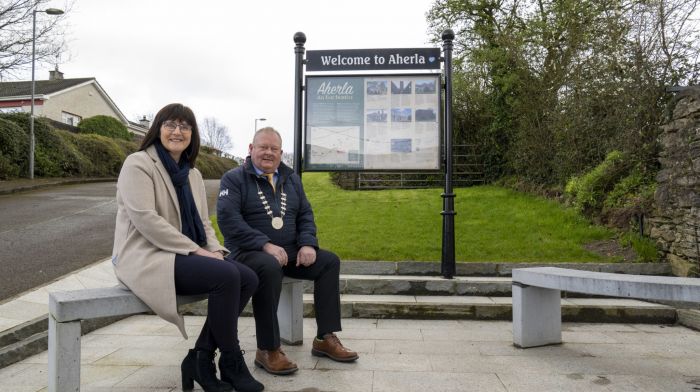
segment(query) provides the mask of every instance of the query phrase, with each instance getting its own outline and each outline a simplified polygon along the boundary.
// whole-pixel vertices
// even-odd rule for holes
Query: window
[[[62,122],[69,125],[75,126],[79,125],[78,124],[82,119],[82,117],[77,115],[66,112],[62,112]]]
[[[23,112],[22,107],[4,107],[0,108],[0,113],[14,113]]]

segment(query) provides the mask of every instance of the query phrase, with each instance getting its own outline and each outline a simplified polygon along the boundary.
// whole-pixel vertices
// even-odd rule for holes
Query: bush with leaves
[[[95,116],[83,119],[78,125],[78,129],[80,133],[91,133],[117,139],[132,140],[132,135],[124,124],[120,121],[113,117],[102,115]]]
[[[606,156],[605,160],[590,171],[579,177],[574,177],[570,179],[565,188],[565,192],[570,199],[574,207],[582,213],[589,215],[600,211],[602,207],[608,192],[613,189],[619,180],[629,172],[629,165],[622,153],[618,151],[613,151]]]
[[[197,160],[197,168],[202,174],[203,178],[208,179],[220,179],[226,171],[239,166],[234,160],[217,156],[200,151]]]
[[[92,134],[73,134],[67,133],[62,135],[65,141],[75,146],[77,150],[89,160],[93,164],[84,172],[80,176],[95,177],[116,177],[120,170],[126,155],[120,146],[113,139],[103,136]]]
[[[28,158],[28,135],[16,124],[5,119],[0,119],[0,179],[5,179],[17,177],[26,172],[28,168],[27,162]]]

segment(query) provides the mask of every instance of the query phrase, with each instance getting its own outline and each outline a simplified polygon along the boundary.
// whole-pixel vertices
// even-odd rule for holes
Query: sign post
[[[445,155],[445,176],[444,193],[442,193],[443,203],[443,211],[440,213],[443,217],[443,230],[442,234],[443,238],[441,265],[441,272],[444,277],[449,279],[453,278],[456,269],[455,258],[455,242],[454,219],[456,213],[454,210],[454,195],[452,185],[452,115],[451,111],[452,107],[452,54],[454,33],[450,28],[442,32],[443,46],[443,51],[445,67],[445,96],[444,125]]]
[[[305,50],[304,45],[306,41],[306,35],[302,32],[298,32],[294,35],[295,49],[295,87],[294,110],[294,172],[301,178],[302,173],[301,169],[302,133],[302,101],[303,87],[302,83],[303,75],[304,54]]]

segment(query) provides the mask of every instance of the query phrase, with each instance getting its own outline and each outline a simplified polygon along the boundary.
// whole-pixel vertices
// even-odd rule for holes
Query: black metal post
[[[450,279],[454,277],[456,268],[455,261],[455,241],[454,218],[456,214],[454,210],[454,201],[455,195],[452,188],[452,176],[453,172],[452,163],[452,76],[452,56],[453,42],[455,35],[451,28],[442,32],[445,84],[444,134],[445,150],[445,180],[444,191],[441,195],[443,199],[443,210],[441,214],[443,218],[441,272],[444,278]]]
[[[306,37],[303,32],[298,32],[294,34],[294,41],[296,45],[294,50],[295,54],[295,87],[294,110],[294,172],[301,177],[302,173],[301,167],[302,163],[302,109],[303,79],[303,68]]]

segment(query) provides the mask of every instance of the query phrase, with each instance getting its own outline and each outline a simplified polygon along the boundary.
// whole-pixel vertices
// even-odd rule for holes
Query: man
[[[218,223],[225,240],[225,246],[231,251],[234,258],[253,269],[259,277],[259,286],[252,299],[254,315],[256,322],[257,349],[255,364],[270,373],[278,375],[290,374],[298,370],[297,365],[288,359],[280,347],[279,329],[277,311],[283,275],[314,281],[314,302],[317,326],[317,335],[313,341],[312,354],[316,356],[325,356],[336,361],[347,362],[355,361],[358,357],[357,353],[345,348],[334,333],[341,330],[340,313],[339,279],[340,261],[335,254],[319,248],[312,209],[304,192],[300,177],[282,162],[281,136],[275,129],[268,127],[257,130],[249,147],[249,155],[243,165],[226,173],[222,178],[217,206]]]

